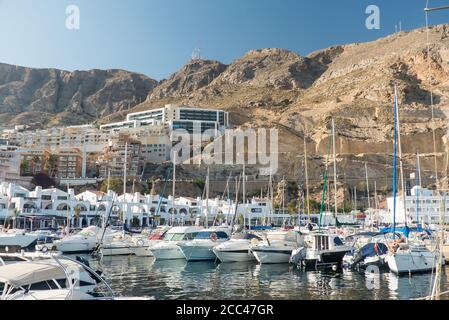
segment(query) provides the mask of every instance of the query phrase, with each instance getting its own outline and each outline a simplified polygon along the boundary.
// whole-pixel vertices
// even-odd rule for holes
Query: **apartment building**
[[[186,106],[167,105],[163,108],[161,108],[128,114],[125,122],[113,123],[101,126],[100,128],[106,130],[117,130],[125,128],[135,128],[162,124],[171,132],[178,129],[186,130],[191,134],[198,130],[202,133],[208,130],[216,130],[218,135],[218,131],[229,126],[229,113],[221,110],[197,108]]]
[[[407,223],[417,223],[438,224],[440,220],[440,213],[442,209],[444,212],[444,221],[449,223],[449,193],[442,196],[431,190],[419,186],[415,186],[411,190],[410,194],[405,196],[405,205],[404,202],[404,198],[401,194],[396,197],[396,210],[395,219],[396,223],[403,223],[407,220]],[[393,221],[394,209],[394,198],[392,197],[387,198],[387,202],[389,221]]]
[[[47,165],[46,171],[52,171],[53,175],[54,176],[61,179],[65,179],[69,178],[73,179],[81,177],[82,173],[82,155],[80,150],[75,148],[69,149],[60,149],[55,152],[44,151],[44,160]],[[52,164],[52,157],[54,159]],[[54,162],[54,169],[52,166]]]
[[[142,143],[139,141],[133,138],[128,134],[120,133],[119,135],[111,139],[109,145],[104,150],[98,161],[99,172],[101,177],[107,177],[108,173],[112,177],[123,177],[125,173],[125,163],[126,165],[126,174],[128,178],[138,177],[142,174],[144,159],[141,154],[141,149]]]

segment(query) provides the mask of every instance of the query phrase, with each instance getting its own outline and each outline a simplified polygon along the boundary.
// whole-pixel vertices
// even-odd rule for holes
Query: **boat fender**
[[[137,242],[137,245],[141,247],[145,246],[144,245],[144,241],[141,239],[140,238]]]

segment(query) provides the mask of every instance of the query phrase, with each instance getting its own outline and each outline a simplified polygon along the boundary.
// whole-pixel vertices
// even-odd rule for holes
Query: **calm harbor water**
[[[163,300],[186,299],[211,299],[215,300],[242,299],[254,300],[259,299],[303,300],[318,299],[345,299],[364,300],[407,299],[423,297],[429,294],[431,283],[432,274],[423,274],[399,277],[391,273],[387,272],[376,275],[366,275],[362,273],[349,271],[337,272],[316,272],[296,270],[292,265],[259,265],[255,263],[244,263],[216,264],[212,262],[200,262],[188,263],[184,260],[170,261],[156,261],[152,258],[132,257],[110,257],[104,258],[100,261],[90,260],[92,267],[102,269],[107,280],[117,295],[126,296],[148,296]],[[449,268],[446,268],[443,278],[442,290],[448,290]]]

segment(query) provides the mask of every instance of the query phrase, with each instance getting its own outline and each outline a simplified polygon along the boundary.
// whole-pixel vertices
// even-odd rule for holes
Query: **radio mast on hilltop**
[[[202,60],[201,53],[201,49],[199,48],[195,48],[192,54],[191,60],[194,61]]]

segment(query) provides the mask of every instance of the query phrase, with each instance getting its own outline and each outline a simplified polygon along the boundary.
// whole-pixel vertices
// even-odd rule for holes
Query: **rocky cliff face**
[[[284,175],[296,180],[302,168],[299,158],[303,153],[303,139],[306,135],[308,151],[312,158],[309,164],[312,183],[319,187],[330,140],[330,119],[335,118],[337,133],[337,155],[339,183],[356,186],[364,175],[364,162],[368,163],[370,177],[377,180],[379,189],[388,189],[391,184],[393,109],[394,83],[398,87],[400,110],[401,136],[407,174],[414,170],[416,153],[421,153],[421,163],[426,182],[434,181],[433,127],[435,131],[438,169],[440,176],[447,176],[448,163],[447,126],[449,107],[449,24],[430,28],[430,57],[427,53],[426,29],[398,33],[372,42],[330,47],[302,57],[295,53],[280,49],[264,49],[251,51],[227,66],[218,62],[198,60],[189,63],[173,76],[156,86],[156,82],[145,77],[120,71],[93,71],[85,73],[68,73],[55,70],[36,70],[6,66],[0,67],[0,110],[6,119],[18,122],[26,120],[25,114],[37,114],[44,119],[55,114],[60,124],[76,115],[78,120],[99,118],[101,122],[123,120],[126,113],[159,107],[167,103],[174,103],[229,110],[234,126],[251,127],[274,127],[280,130],[280,176]],[[126,106],[134,104],[142,97],[147,97],[144,102],[127,111]],[[431,93],[433,97],[435,121],[432,124]]]
[[[149,99],[160,99],[170,97],[180,97],[187,96],[195,91],[208,85],[225,70],[227,66],[217,61],[201,60],[194,60],[185,65],[183,68],[171,76],[168,80],[162,81],[158,87],[149,95]]]
[[[42,121],[46,125],[65,124],[71,124],[95,120],[118,111],[131,108],[143,101],[158,83],[154,80],[142,75],[120,70],[98,70],[69,72],[53,69],[36,69],[0,64],[0,119],[4,119],[11,123],[23,123],[32,120]]]
[[[427,51],[426,30],[421,29],[399,33],[372,42],[332,47],[312,53],[306,57],[301,57],[295,53],[278,49],[265,49],[252,51],[232,63],[210,83],[184,97],[176,93],[159,98],[153,95],[144,103],[136,107],[136,111],[158,106],[165,103],[178,103],[204,107],[221,108],[231,112],[231,120],[236,126],[251,127],[277,127],[280,131],[281,170],[278,174],[297,179],[302,168],[299,158],[303,152],[303,136],[307,136],[308,153],[314,157],[310,162],[311,179],[315,185],[319,186],[330,139],[330,118],[335,119],[337,129],[338,177],[342,184],[357,186],[364,175],[364,163],[368,162],[370,178],[377,181],[379,190],[386,190],[391,187],[393,108],[394,84],[398,87],[400,110],[401,137],[407,174],[415,170],[416,153],[420,153],[422,169],[429,184],[434,180],[434,164],[433,125],[435,129],[437,160],[437,167],[440,176],[447,176],[448,163],[447,150],[447,116],[449,108],[449,25],[431,27],[430,36],[430,73]],[[432,123],[431,92],[433,96],[435,121]],[[122,115],[117,115],[116,119],[121,119]]]

